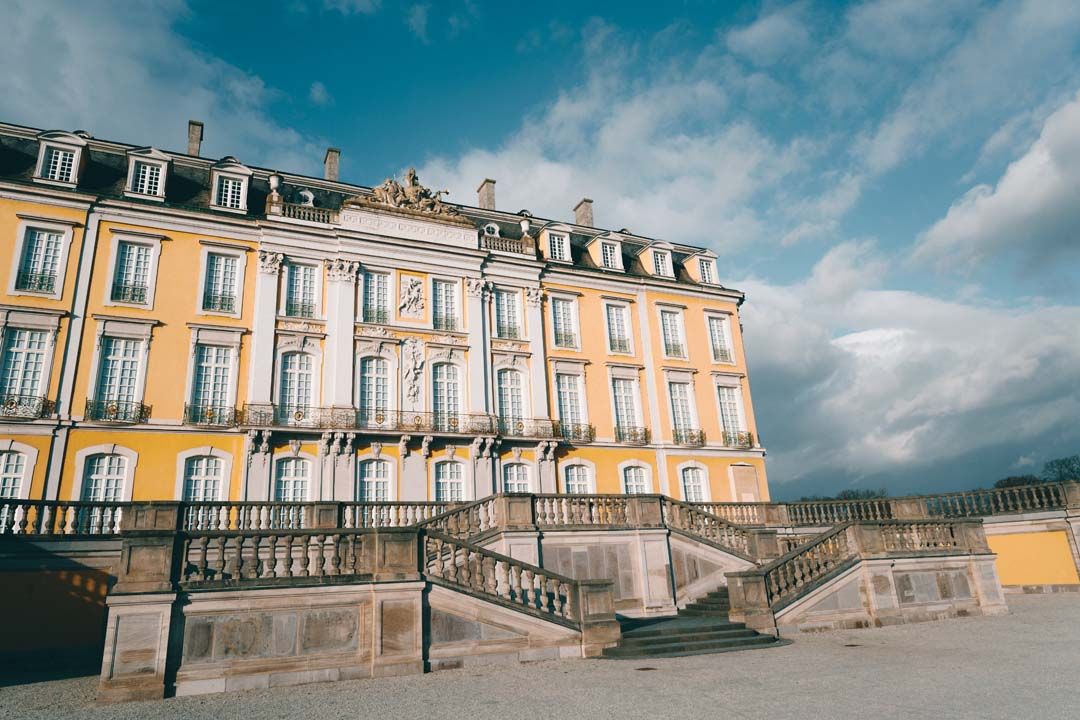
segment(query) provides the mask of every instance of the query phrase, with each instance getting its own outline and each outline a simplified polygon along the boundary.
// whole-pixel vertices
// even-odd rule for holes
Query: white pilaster
[[[278,297],[278,281],[283,258],[282,253],[260,250],[258,254],[258,267],[255,290],[254,316],[253,320],[248,403],[270,403],[272,398],[275,327]]]
[[[548,418],[550,414],[548,404],[548,378],[544,350],[544,328],[542,310],[542,291],[538,288],[526,288],[526,308],[531,357],[530,368],[531,408],[534,418]]]
[[[492,412],[490,400],[490,386],[489,309],[490,289],[487,282],[478,278],[466,278],[468,337],[469,348],[468,361],[469,389],[469,411],[475,413],[487,413]]]
[[[354,334],[356,290],[356,279],[359,266],[357,262],[337,259],[328,264],[327,298],[326,309],[327,329],[325,361],[323,365],[323,404],[335,408],[352,408],[352,384],[354,357]]]

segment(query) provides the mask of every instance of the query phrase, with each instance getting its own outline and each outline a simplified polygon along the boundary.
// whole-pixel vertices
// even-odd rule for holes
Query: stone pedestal
[[[108,613],[103,660],[98,695],[99,702],[112,702],[162,699],[165,694],[165,672],[173,607],[176,596],[173,592],[131,595],[110,595],[107,599]]]

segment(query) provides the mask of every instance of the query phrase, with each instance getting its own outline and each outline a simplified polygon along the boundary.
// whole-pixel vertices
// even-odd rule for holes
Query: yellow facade
[[[1065,530],[1042,532],[999,534],[987,535],[987,541],[991,551],[997,555],[996,564],[1001,584],[1007,586],[1080,585],[1076,562]]]

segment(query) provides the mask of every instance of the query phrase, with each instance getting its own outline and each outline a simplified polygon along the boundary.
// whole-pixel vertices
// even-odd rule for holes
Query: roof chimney
[[[495,210],[495,187],[496,181],[492,179],[485,179],[480,185],[477,190],[478,196],[478,207],[482,209]]]
[[[575,219],[575,223],[582,226],[594,227],[592,200],[588,198],[584,198],[574,207]]]
[[[340,149],[331,147],[327,149],[324,159],[324,179],[332,181],[338,181],[339,177],[339,173]]]
[[[187,154],[193,156],[200,156],[201,144],[203,137],[203,122],[195,120],[189,120],[188,127],[188,147]]]

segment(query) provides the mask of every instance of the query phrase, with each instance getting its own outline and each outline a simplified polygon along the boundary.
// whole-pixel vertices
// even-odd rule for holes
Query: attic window
[[[622,265],[618,243],[608,242],[602,242],[601,247],[602,263],[604,268],[613,269],[621,269]]]
[[[673,275],[672,270],[670,253],[666,251],[653,251],[654,269],[655,274],[659,276],[671,277]]]
[[[568,242],[568,237],[564,235],[549,234],[549,254],[551,259],[565,262],[570,260]]]
[[[226,157],[213,167],[211,173],[211,206],[218,209],[236,212],[246,212],[247,208],[249,183],[252,171],[240,163],[235,158]]]
[[[66,183],[74,182],[75,152],[47,145],[41,175],[45,179]]]
[[[500,232],[499,227],[493,223],[489,223],[484,226],[483,231],[485,236],[492,237],[500,237]]]
[[[233,209],[241,209],[241,196],[243,185],[243,181],[237,178],[219,176],[216,197],[216,204],[223,207]]]
[[[701,282],[705,284],[715,284],[713,260],[699,259],[699,267]]]

